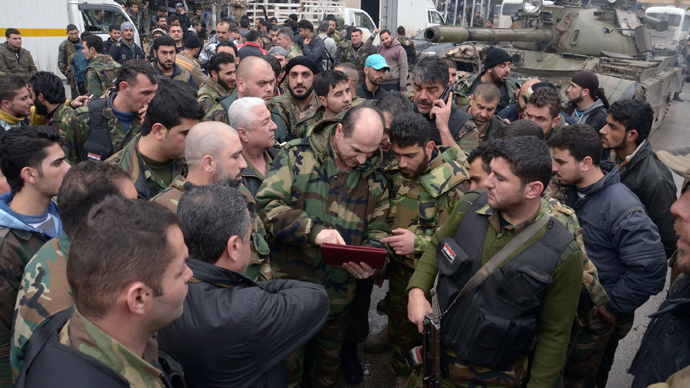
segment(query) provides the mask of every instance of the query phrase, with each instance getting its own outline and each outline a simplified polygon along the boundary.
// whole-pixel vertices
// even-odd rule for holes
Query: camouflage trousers
[[[371,303],[371,296],[374,284],[373,280],[357,280],[357,287],[355,295],[350,307],[350,322],[344,338],[345,342],[361,343],[365,341],[369,333],[369,322],[368,315]]]
[[[626,316],[618,317],[616,321],[611,335],[605,349],[601,364],[596,377],[597,388],[605,388],[607,384],[608,376],[614,361],[614,357],[619,343],[631,330],[634,322],[634,314]]]
[[[500,369],[493,369],[473,364],[459,358],[455,353],[448,349],[444,349],[444,353],[442,359],[443,380],[441,386],[443,388],[472,388],[476,387],[489,388],[502,388],[504,387],[515,388],[519,387],[526,376],[527,372],[527,357],[524,357],[511,367]],[[423,368],[418,368],[415,372],[411,374],[407,384],[408,388],[423,388]]]
[[[391,370],[394,374],[402,376],[409,376],[410,370],[405,361],[405,357],[410,350],[422,343],[420,335],[416,326],[409,321],[407,313],[408,297],[406,290],[409,281],[415,270],[403,264],[397,260],[393,259],[390,263],[388,270],[390,274],[389,289],[386,298],[386,310],[388,317],[388,332],[391,343],[391,347],[393,351],[391,359]]]
[[[613,346],[614,354],[619,340],[625,336],[632,326],[632,319],[628,321],[627,317],[622,317],[615,323],[608,323],[598,314],[594,314],[588,325],[583,328],[578,325],[574,325],[570,343],[568,347],[568,354],[563,376],[564,386],[568,388],[589,388],[598,387],[599,374],[604,373],[607,379],[613,360],[613,354],[607,357],[609,346]],[[614,340],[617,325],[624,330],[618,330],[619,334],[625,331],[620,338]]]
[[[292,354],[286,359],[285,364],[287,374],[288,388],[294,388],[302,386],[316,388],[334,387],[340,367],[340,354],[344,338],[349,324],[350,315],[349,310],[328,317],[324,326],[318,334],[304,347]]]

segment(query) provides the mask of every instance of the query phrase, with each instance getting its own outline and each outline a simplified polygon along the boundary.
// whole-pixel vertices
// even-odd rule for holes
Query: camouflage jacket
[[[50,117],[46,117],[46,125],[48,125],[52,128],[58,131],[63,139],[65,134],[69,132],[73,132],[77,124],[77,117],[75,111],[70,107],[68,103],[60,104],[54,111]],[[63,141],[62,148],[66,155],[68,151]],[[68,162],[72,162],[69,159]]]
[[[478,130],[478,139],[480,143],[490,140],[495,139],[500,139],[503,129],[509,125],[505,120],[495,114],[491,116],[489,121],[481,131]],[[462,109],[469,113],[469,106]],[[474,123],[474,120],[471,121]]]
[[[469,91],[474,89],[474,85],[481,83],[481,76],[485,73],[483,72],[473,74],[463,80],[458,81],[459,84],[456,88],[455,92],[458,96],[454,99],[459,108],[463,108],[469,105],[469,97],[472,93]],[[511,79],[509,79],[504,83],[507,94],[507,101],[502,94],[501,99],[497,108],[497,112],[501,110],[512,103],[516,103],[519,97],[520,85]]]
[[[316,111],[321,105],[319,100],[315,93],[312,93],[312,99],[304,110],[296,111],[296,106],[290,93],[288,92],[273,99],[275,105],[273,112],[277,113],[281,119],[287,134],[293,138],[300,138],[304,136],[309,128],[318,122],[316,115]]]
[[[26,81],[34,74],[37,72],[37,68],[29,51],[23,48],[20,48],[19,53],[19,57],[18,59],[16,52],[9,48],[7,41],[6,43],[0,45],[0,72],[8,74],[16,75]]]
[[[88,106],[79,108],[75,111],[77,118],[76,124],[73,128],[68,128],[66,133],[60,135],[63,140],[63,149],[65,149],[66,159],[69,163],[73,165],[81,161],[81,155],[82,149],[88,138],[90,131],[90,118]],[[123,149],[141,130],[141,120],[138,114],[128,129],[125,129],[113,112],[112,103],[117,93],[115,93],[108,98],[102,114],[106,121],[110,131],[113,153]]]
[[[59,340],[62,345],[68,346],[97,360],[123,377],[128,381],[131,387],[154,388],[164,388],[163,378],[163,372],[150,364],[158,361],[158,344],[155,336],[150,339],[145,348],[142,356],[135,354],[128,348],[104,332],[94,324],[81,315],[75,307],[72,317],[61,329],[59,335]]]
[[[261,36],[261,47],[265,50],[267,51],[274,46],[274,45],[271,39],[267,36],[265,32],[263,32]]]
[[[46,233],[26,224],[14,216],[8,207],[13,198],[11,193],[0,195],[0,324],[0,387],[11,387],[12,381],[12,374],[10,362],[10,348],[11,344],[14,306],[21,283],[25,267],[32,257],[52,236],[48,236]],[[57,204],[52,200],[47,210],[54,223],[55,227],[54,233],[62,233],[62,227],[57,212]]]
[[[105,54],[94,57],[86,68],[86,81],[87,95],[93,95],[93,98],[99,98],[105,94],[110,89],[114,87],[114,82],[117,77],[117,71],[121,66],[118,62],[114,61],[110,55]]]
[[[198,59],[190,56],[184,50],[177,54],[175,63],[182,68],[188,71],[192,77],[197,87],[199,87],[208,79],[204,73],[201,68],[201,64]]]
[[[75,45],[68,38],[60,44],[59,48],[58,61],[58,68],[63,75],[69,80],[71,79],[70,70],[69,59],[76,51]]]
[[[293,43],[293,44],[288,51],[288,56],[287,58],[288,60],[298,56],[302,56],[303,54],[302,50],[300,47]]]
[[[197,96],[197,100],[201,105],[205,112],[209,112],[212,106],[220,101],[220,99],[229,95],[233,94],[233,91],[226,89],[222,86],[214,79],[212,77],[208,77],[205,83],[201,85],[198,91]]]
[[[13,376],[16,380],[23,365],[29,341],[35,331],[46,323],[58,313],[73,306],[74,302],[71,294],[71,289],[67,280],[66,273],[68,254],[71,244],[71,239],[63,232],[60,236],[49,241],[39,249],[26,266],[20,286],[14,311],[14,323],[10,353],[10,359]]]
[[[246,271],[245,275],[255,281],[269,280],[273,280],[273,274],[271,269],[269,256],[270,250],[267,241],[266,231],[263,224],[257,215],[255,209],[255,200],[251,193],[247,190],[245,186],[240,184],[238,190],[245,195],[248,201],[248,207],[251,217],[253,231],[251,237],[251,250],[249,266]],[[151,199],[150,201],[158,203],[164,206],[175,213],[177,212],[179,201],[182,196],[195,186],[184,177],[180,176],[172,182],[170,186]]]
[[[325,229],[336,229],[348,245],[382,247],[380,240],[390,232],[386,222],[389,210],[389,196],[387,177],[379,167],[383,153],[379,151],[358,167],[345,172],[337,166],[331,142],[339,119],[322,121],[307,138],[293,140],[286,145],[277,157],[256,198],[260,213],[269,237],[272,263],[275,277],[307,281],[325,286],[331,303],[330,315],[346,312],[355,295],[356,279],[347,271],[338,266],[327,265],[323,263],[319,246],[315,245],[315,239],[319,232]]]
[[[391,196],[390,211],[388,222],[392,231],[398,228],[407,229],[415,234],[414,243],[414,252],[407,256],[400,256],[396,254],[389,248],[391,257],[396,260],[413,269],[418,259],[422,256],[438,226],[442,225],[447,219],[451,211],[466,191],[470,190],[469,173],[466,167],[467,161],[466,155],[457,145],[436,147],[433,158],[429,163],[424,174],[413,180],[405,178],[398,170],[393,174],[389,175]]]
[[[363,83],[365,78],[364,67],[367,57],[372,54],[376,54],[376,50],[373,46],[367,50],[364,42],[362,42],[359,50],[355,51],[350,40],[342,40],[338,45],[340,63],[348,62],[355,65],[360,75],[359,83]]]
[[[138,143],[141,135],[137,135],[135,139],[129,143],[126,147],[110,157],[106,161],[120,165],[130,176],[133,184],[135,185],[139,198],[149,200],[168,187],[170,183],[167,183],[153,171],[147,167],[138,149]],[[172,181],[174,181],[181,175],[185,173],[180,163],[172,160]]]

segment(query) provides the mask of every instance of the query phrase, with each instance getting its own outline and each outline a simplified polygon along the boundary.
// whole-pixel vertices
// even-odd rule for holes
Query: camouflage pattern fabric
[[[63,310],[72,307],[74,303],[71,294],[71,289],[67,281],[66,270],[68,255],[72,240],[63,232],[60,236],[49,241],[39,249],[26,266],[18,294],[14,312],[14,324],[10,355],[13,378],[17,378],[23,365],[28,343],[34,332],[47,323],[50,319]]]
[[[10,362],[10,353],[13,319],[13,311],[25,267],[32,257],[48,239],[44,236],[40,236],[29,231],[1,227],[0,232],[0,324],[0,370],[0,387],[12,387],[12,372]]]
[[[273,42],[272,41],[268,36],[266,32],[262,32],[261,35],[261,41],[260,43],[262,48],[267,51],[274,46]]]
[[[392,196],[388,221],[391,231],[398,228],[407,229],[415,234],[413,254],[405,256],[399,256],[389,248],[391,261],[389,290],[386,297],[386,307],[389,318],[388,330],[393,350],[391,364],[393,373],[403,376],[410,375],[405,360],[405,356],[409,350],[420,344],[417,328],[407,318],[407,285],[418,260],[426,250],[431,238],[439,226],[444,224],[452,210],[462,197],[464,193],[470,189],[469,174],[466,154],[456,146],[440,146],[435,149],[436,156],[429,164],[423,175],[413,180],[406,179],[398,172],[390,175],[390,188]]]
[[[359,83],[365,82],[364,66],[369,55],[377,53],[376,52],[375,48],[371,47],[367,51],[365,47],[365,43],[361,43],[362,45],[358,51],[355,51],[350,40],[342,40],[338,45],[340,63],[348,62],[353,64],[356,66],[360,76]]]
[[[34,74],[37,72],[37,69],[30,52],[24,48],[20,48],[19,60],[14,51],[10,49],[8,43],[6,42],[0,45],[0,72],[7,74],[16,75],[26,81]]]
[[[81,107],[76,110],[77,121],[75,127],[67,129],[66,133],[60,135],[64,142],[63,148],[65,151],[67,161],[73,165],[81,161],[81,156],[82,148],[87,141],[90,130],[90,117],[88,107]],[[141,130],[141,120],[138,114],[128,129],[125,129],[114,114],[111,104],[113,97],[109,98],[103,111],[103,116],[106,121],[107,125],[110,129],[113,151],[116,152],[123,149]]]
[[[99,98],[105,94],[110,89],[114,87],[114,82],[117,77],[117,71],[121,66],[118,62],[114,61],[110,55],[105,54],[94,57],[86,68],[86,83],[87,95],[93,95],[93,98]]]
[[[307,281],[324,286],[330,298],[329,317],[324,328],[315,338],[314,353],[318,366],[314,368],[307,366],[305,373],[312,377],[312,386],[332,386],[336,378],[339,365],[338,355],[349,320],[348,309],[355,295],[356,279],[347,271],[338,266],[331,266],[323,263],[320,250],[314,241],[319,232],[325,229],[336,229],[348,245],[381,247],[380,240],[390,232],[386,223],[389,207],[389,196],[387,178],[379,166],[382,156],[380,152],[374,154],[362,165],[345,172],[336,165],[332,141],[339,119],[322,120],[307,138],[289,141],[276,159],[256,197],[272,249],[271,260],[276,278],[283,278]],[[288,373],[293,384],[298,373],[292,368]]]
[[[197,100],[201,105],[204,111],[208,113],[213,105],[219,102],[221,98],[225,97],[234,93],[234,90],[229,90],[220,85],[216,80],[211,77],[208,77],[205,83],[201,85],[197,93]]]
[[[485,73],[483,72],[473,74],[464,79],[458,80],[458,85],[454,93],[459,96],[454,98],[459,108],[464,108],[469,105],[469,96],[471,95],[470,91],[474,85],[481,82],[481,76]],[[505,83],[509,100],[506,105],[513,103],[516,103],[519,96],[520,86],[519,84],[511,79],[508,79]],[[501,109],[505,107],[499,102]]]
[[[96,359],[122,376],[128,381],[131,387],[164,388],[161,371],[150,364],[158,360],[158,346],[155,337],[151,338],[144,350],[143,357],[138,356],[125,346],[104,332],[80,314],[76,307],[70,320],[64,325],[59,334],[59,340],[62,345],[68,346]]]
[[[231,9],[231,14],[239,21],[242,17],[243,16],[247,14],[248,2],[248,0],[232,0],[228,3],[230,3]]]
[[[684,388],[690,386],[690,366],[689,366],[682,369],[671,376],[669,378],[665,383],[660,383],[654,384],[649,386],[649,388]]]
[[[63,75],[65,76],[72,88],[72,98],[78,94],[76,87],[76,85],[72,85],[72,77],[69,58],[76,53],[76,48],[74,44],[68,39],[67,39],[61,43],[59,47],[58,62],[58,68]]]
[[[478,147],[481,141],[479,132],[476,127],[473,120],[469,118],[465,123],[458,133],[455,139],[456,143],[460,148],[464,152],[469,155],[474,149]]]
[[[298,56],[302,56],[303,54],[302,50],[300,47],[293,43],[293,44],[288,51],[288,56],[287,58],[288,60],[294,58]]]
[[[58,106],[50,119],[46,120],[46,124],[59,132],[61,138],[64,139],[65,134],[69,132],[73,132],[77,124],[77,117],[75,111],[69,106],[69,102]],[[66,156],[67,154],[67,150],[65,142],[61,144]]]
[[[315,125],[318,121],[316,117],[316,110],[321,106],[320,102],[315,93],[312,93],[312,97],[307,106],[303,109],[298,106],[289,92],[273,99],[275,106],[273,111],[279,115],[284,125],[286,133],[294,138],[300,138],[305,136],[309,128]]]
[[[244,275],[255,281],[272,280],[273,276],[270,264],[270,249],[267,243],[267,238],[264,226],[254,209],[255,205],[255,200],[245,186],[240,184],[238,190],[245,195],[248,201],[253,231],[250,238],[251,242],[251,246],[250,263]],[[180,198],[194,186],[193,184],[184,177],[180,176],[171,183],[170,186],[151,199],[150,201],[158,203],[164,206],[176,214]]]
[[[565,386],[570,387],[592,388],[596,387],[596,376],[601,364],[607,344],[614,329],[615,323],[608,323],[599,314],[595,314],[590,320],[586,327],[574,326],[568,351],[568,357],[564,367],[563,378]]]
[[[688,179],[690,179],[690,147],[683,148],[668,150],[663,150],[656,152],[657,158],[665,164],[668,168],[682,176],[686,179],[684,186]]]
[[[106,160],[109,162],[120,165],[130,176],[132,183],[135,185],[139,198],[149,200],[169,186],[166,182],[145,164],[138,149],[139,134],[137,137],[124,148]],[[180,163],[172,161],[172,182],[185,173]]]

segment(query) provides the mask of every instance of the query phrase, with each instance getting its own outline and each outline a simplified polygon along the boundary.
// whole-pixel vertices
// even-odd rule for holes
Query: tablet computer
[[[375,269],[383,269],[388,251],[386,249],[369,247],[324,243],[321,245],[322,251],[322,257],[325,264],[342,266],[344,263],[351,262],[359,263],[363,262]]]

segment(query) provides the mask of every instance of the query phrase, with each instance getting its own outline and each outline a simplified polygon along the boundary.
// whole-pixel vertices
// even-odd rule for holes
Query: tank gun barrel
[[[451,42],[461,43],[468,41],[485,41],[490,42],[494,41],[523,42],[535,42],[545,44],[553,43],[557,38],[556,34],[552,30],[546,29],[539,30],[529,29],[496,29],[476,28],[454,27],[432,27],[427,29],[424,34],[426,40],[434,43]]]

